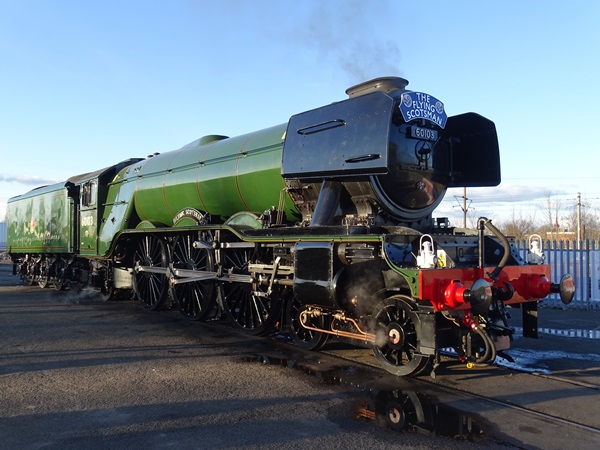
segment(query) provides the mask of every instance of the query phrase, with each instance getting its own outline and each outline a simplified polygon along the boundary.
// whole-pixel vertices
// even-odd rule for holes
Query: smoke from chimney
[[[337,64],[349,77],[351,82],[357,83],[376,77],[400,74],[401,53],[396,41],[383,39],[380,32],[389,28],[392,23],[390,3],[385,1],[371,3],[358,0],[348,0],[344,2],[320,2],[318,7],[310,13],[307,26],[302,33],[304,42],[315,48],[321,61],[332,64]]]

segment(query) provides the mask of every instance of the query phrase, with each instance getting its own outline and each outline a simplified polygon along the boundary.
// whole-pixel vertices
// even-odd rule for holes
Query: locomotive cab
[[[107,198],[108,186],[120,170],[140,160],[139,158],[132,158],[111,166],[96,171],[75,176],[68,179],[69,194],[74,200],[76,212],[76,231],[77,238],[76,247],[80,255],[99,256],[98,237],[99,227],[101,227],[104,210],[107,206]]]

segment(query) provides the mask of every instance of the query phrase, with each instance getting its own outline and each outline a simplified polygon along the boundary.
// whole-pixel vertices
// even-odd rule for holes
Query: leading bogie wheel
[[[286,322],[288,325],[290,335],[295,345],[306,350],[318,350],[324,346],[328,339],[328,334],[314,330],[316,329],[326,329],[329,325],[329,318],[323,315],[312,317],[308,314],[302,315],[301,313],[307,308],[294,297],[291,291],[287,300],[286,317]],[[303,323],[309,326],[310,328],[303,327]]]
[[[376,336],[376,342],[373,347],[374,354],[384,369],[397,376],[405,376],[416,375],[422,372],[431,360],[431,356],[418,353],[418,340],[416,324],[419,318],[410,303],[410,298],[400,295],[396,295],[383,300],[375,309],[374,316],[374,332]]]

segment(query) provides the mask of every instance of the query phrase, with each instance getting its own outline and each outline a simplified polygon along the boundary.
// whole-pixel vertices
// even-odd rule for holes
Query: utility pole
[[[459,207],[462,209],[463,213],[463,228],[467,228],[467,217],[468,207],[467,200],[469,200],[469,205],[471,201],[467,198],[467,190],[465,186],[463,189],[462,204],[460,201],[460,196],[456,196],[456,194],[454,197],[457,201]]]
[[[467,228],[467,189],[465,186],[463,189],[463,228]]]
[[[467,228],[467,198],[466,187],[464,187],[463,196],[463,228]]]
[[[577,196],[577,249],[581,248],[580,247],[581,235],[581,195],[578,191]]]

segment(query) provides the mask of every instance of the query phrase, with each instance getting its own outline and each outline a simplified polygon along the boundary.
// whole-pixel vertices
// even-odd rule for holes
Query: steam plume
[[[352,82],[361,82],[377,76],[400,75],[400,49],[395,41],[383,39],[379,32],[388,28],[389,18],[389,2],[376,2],[377,7],[373,9],[373,3],[366,2],[359,0],[351,0],[343,3],[331,2],[320,2],[318,8],[312,11],[309,17],[309,22],[306,28],[304,41],[308,44],[315,47],[321,59],[338,64],[341,69],[350,77]]]

